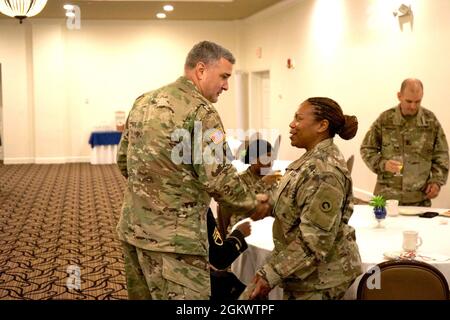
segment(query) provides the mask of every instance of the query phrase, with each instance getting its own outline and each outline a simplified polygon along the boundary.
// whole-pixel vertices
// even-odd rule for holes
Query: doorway
[[[267,130],[271,128],[271,121],[270,98],[270,73],[267,69],[267,71],[251,72],[250,86],[251,90],[250,93],[249,124],[249,128],[258,131],[263,131],[263,128]]]

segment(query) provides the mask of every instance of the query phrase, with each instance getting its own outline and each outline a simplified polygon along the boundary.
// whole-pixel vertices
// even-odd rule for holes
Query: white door
[[[261,97],[262,119],[262,127],[265,129],[270,129],[271,125],[270,99],[270,77],[269,72],[262,74],[261,83]]]
[[[261,131],[270,129],[271,122],[270,101],[270,71],[262,71],[260,72],[252,72],[251,76],[250,93],[249,124],[249,128],[257,131]]]

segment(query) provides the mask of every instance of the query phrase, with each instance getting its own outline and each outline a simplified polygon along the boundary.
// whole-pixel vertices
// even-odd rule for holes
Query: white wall
[[[32,26],[32,38],[33,50],[32,54],[33,64],[33,79],[34,87],[33,94],[34,108],[33,112],[34,124],[35,162],[40,163],[58,162],[65,163],[67,158],[71,156],[69,152],[70,146],[69,136],[70,130],[73,125],[67,115],[68,111],[67,104],[66,93],[65,51],[63,38],[64,36],[64,30],[59,23],[51,22],[46,21]]]
[[[450,118],[448,114],[448,84],[450,80],[450,66],[448,59],[450,48],[450,0],[410,0],[415,17],[413,31],[407,26],[401,31],[392,13],[404,1],[388,0],[305,0],[301,1],[290,1],[245,20],[240,45],[243,61],[247,72],[268,69],[271,74],[271,103],[273,110],[272,128],[280,128],[283,135],[280,157],[286,159],[296,159],[303,152],[290,146],[288,136],[288,126],[299,103],[312,96],[328,96],[338,101],[346,113],[356,115],[359,120],[359,132],[352,141],[344,141],[337,136],[336,141],[346,157],[352,154],[356,156],[353,174],[355,187],[372,191],[377,177],[365,166],[360,156],[359,147],[366,132],[379,113],[397,103],[396,95],[402,80],[408,77],[418,77],[424,82],[425,90],[423,105],[433,111],[440,120],[448,137],[450,136]],[[443,188],[438,199],[433,202],[435,206],[450,207],[449,186]],[[286,66],[287,57],[295,60],[295,68],[289,70]],[[262,47],[262,58],[258,59],[254,53],[258,47]]]
[[[359,146],[368,128],[380,112],[397,103],[396,93],[402,80],[407,77],[417,77],[423,80],[425,87],[424,105],[433,111],[439,117],[446,133],[450,137],[450,123],[446,108],[450,68],[448,57],[450,44],[450,0],[410,0],[415,16],[413,32],[407,26],[402,33],[392,13],[402,1],[398,0],[287,0],[281,4],[243,21],[236,22],[128,21],[82,21],[81,30],[68,31],[64,21],[35,19],[26,21],[21,26],[14,20],[0,20],[0,61],[3,73],[4,162],[75,161],[88,160],[90,149],[87,142],[92,127],[106,122],[113,124],[115,110],[129,110],[136,96],[174,80],[182,73],[184,57],[194,42],[206,39],[217,41],[234,52],[238,60],[235,70],[246,72],[269,70],[271,79],[271,127],[280,130],[283,136],[280,154],[282,159],[295,159],[303,152],[289,146],[288,125],[299,103],[311,96],[328,96],[337,100],[347,114],[356,114],[360,125],[359,134],[351,142],[335,138],[345,157],[355,154],[354,183],[357,188],[372,191],[376,177],[366,167],[359,156]],[[227,128],[237,128],[235,90],[232,79],[229,92],[222,95],[217,107]],[[437,206],[450,207],[450,187],[444,187],[439,198],[433,203]],[[286,69],[287,58],[294,59],[295,69]],[[255,52],[260,46],[263,57],[257,58]]]
[[[186,55],[194,43],[207,39],[218,42],[233,52],[237,49],[237,26],[235,22],[120,21],[82,21],[81,30],[67,30],[65,21],[34,19],[19,25],[16,20],[0,20],[0,60],[3,72],[4,159],[6,163],[30,162],[49,163],[72,161],[88,161],[90,153],[88,142],[90,133],[95,126],[107,124],[114,126],[114,112],[118,110],[129,111],[135,99],[141,94],[176,80],[182,74]],[[222,94],[217,106],[226,127],[235,128],[236,119],[234,85],[231,79],[229,92]]]
[[[17,163],[26,163],[34,161],[34,151],[33,120],[30,114],[30,109],[32,109],[30,95],[31,90],[30,85],[31,82],[29,69],[30,67],[28,58],[30,45],[30,31],[27,25],[18,25],[1,21],[0,24],[0,61],[2,65],[3,115],[3,133],[2,138],[4,158],[6,164],[8,158]]]

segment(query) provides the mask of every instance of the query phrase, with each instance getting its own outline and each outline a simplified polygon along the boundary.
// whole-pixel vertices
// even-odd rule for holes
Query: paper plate
[[[389,252],[384,252],[383,255],[385,259],[392,260],[399,259],[401,255],[402,251],[387,251]]]
[[[383,254],[384,258],[388,260],[407,259],[412,259],[421,261],[426,262],[440,262],[449,261],[450,257],[448,256],[436,253],[424,253],[419,251],[414,253],[410,252],[410,253],[403,251],[399,250],[397,251],[388,251],[384,253]]]
[[[404,251],[398,250],[394,251],[388,251],[383,253],[383,255],[387,260],[406,259],[413,259],[415,258],[415,254],[413,253],[409,253]]]
[[[419,215],[424,212],[419,209],[411,209],[399,208],[399,214],[401,215],[410,216],[414,216]]]
[[[440,216],[449,217],[450,217],[450,210],[443,212],[439,214]]]
[[[450,259],[450,257],[448,256],[437,253],[423,253],[419,252],[417,255],[417,259],[426,262],[431,261],[440,262],[449,261]]]

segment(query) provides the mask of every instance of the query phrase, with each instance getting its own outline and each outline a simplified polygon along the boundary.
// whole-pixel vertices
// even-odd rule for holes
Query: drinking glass
[[[402,164],[398,166],[398,172],[395,173],[394,176],[402,176],[403,162],[404,164],[403,160],[403,156],[395,156],[391,159],[397,161],[401,163]]]

